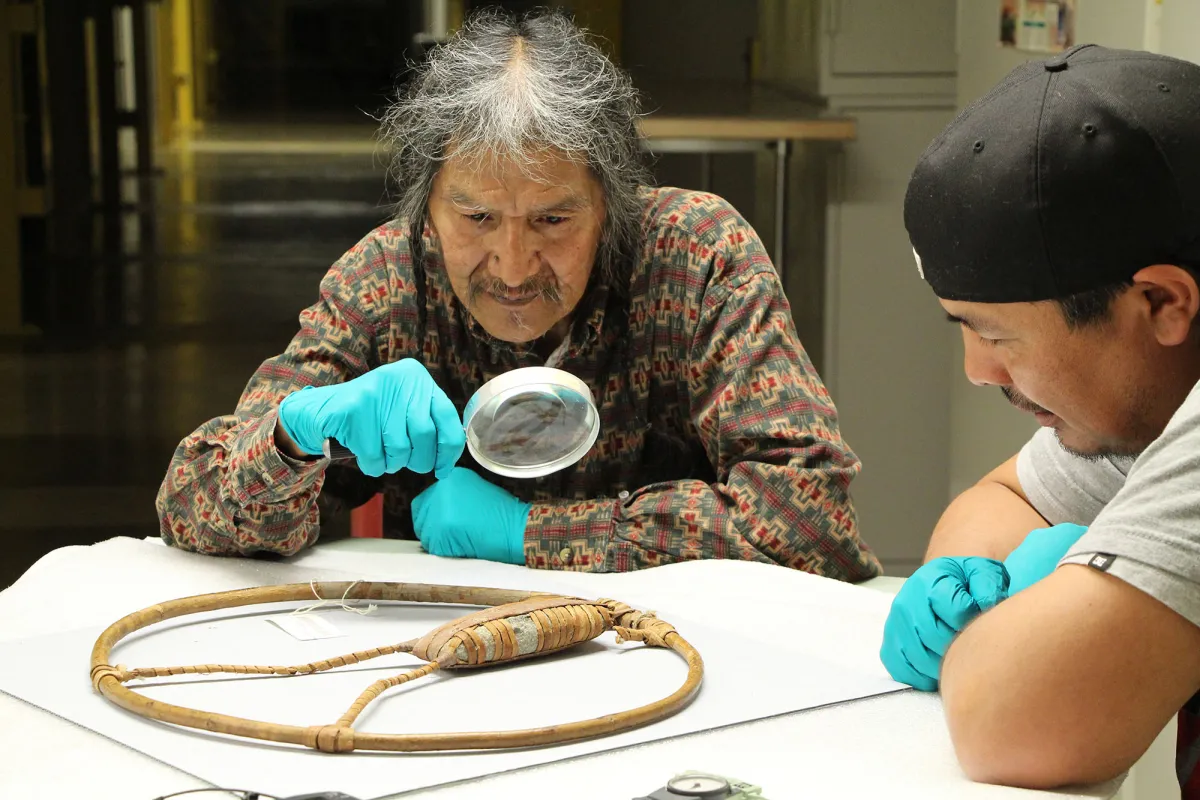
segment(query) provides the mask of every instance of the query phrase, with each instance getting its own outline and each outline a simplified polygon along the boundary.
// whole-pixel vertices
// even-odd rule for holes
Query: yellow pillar
[[[0,4],[0,332],[9,333],[19,330],[22,322],[20,313],[21,275],[19,241],[16,137],[17,115],[15,90],[13,7],[6,4]]]
[[[464,0],[448,0],[447,5],[447,33],[453,33],[462,27],[465,15]]]
[[[170,0],[172,24],[172,72],[175,90],[175,132],[178,137],[187,137],[197,129],[195,86],[195,65],[193,41],[194,27],[193,0]]]
[[[155,143],[161,148],[168,148],[191,136],[201,124],[197,109],[195,47],[195,11],[194,0],[164,0],[149,5],[154,33],[154,71],[157,77],[154,103]]]

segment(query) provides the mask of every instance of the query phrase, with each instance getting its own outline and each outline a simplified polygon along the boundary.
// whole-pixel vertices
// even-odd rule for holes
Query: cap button
[[[1044,69],[1048,72],[1057,72],[1066,70],[1068,68],[1069,64],[1066,58],[1060,56],[1049,60],[1044,63]]]

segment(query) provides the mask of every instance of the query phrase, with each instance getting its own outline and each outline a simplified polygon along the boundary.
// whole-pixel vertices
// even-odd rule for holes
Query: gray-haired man
[[[181,442],[158,495],[163,538],[179,546],[211,553],[296,552],[318,537],[321,510],[355,504],[382,490],[388,535],[418,537],[429,552],[571,570],[624,570],[695,558],[736,558],[771,562],[854,581],[878,574],[879,563],[859,539],[848,487],[860,464],[840,436],[834,406],[797,338],[788,303],[756,233],[731,207],[715,195],[649,188],[639,161],[638,98],[628,78],[564,18],[552,15],[513,18],[491,12],[474,18],[424,65],[384,119],[399,196],[397,219],[368,234],[327,273],[319,301],[300,315],[301,329],[284,353],[265,362],[252,378],[234,414],[212,420]],[[535,481],[512,481],[467,468],[460,414],[467,399],[488,379],[520,366],[556,365],[587,383],[598,403],[601,427],[598,442],[579,464]],[[335,466],[318,454],[329,436],[355,453],[361,471]]]

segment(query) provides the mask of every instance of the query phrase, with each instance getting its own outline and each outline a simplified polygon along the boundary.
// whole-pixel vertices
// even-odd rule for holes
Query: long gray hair
[[[491,9],[472,15],[451,39],[435,50],[383,116],[379,137],[390,152],[389,177],[397,194],[395,215],[412,223],[414,256],[428,215],[428,202],[435,177],[452,149],[456,157],[509,159],[536,174],[537,163],[550,148],[586,165],[601,185],[607,207],[596,264],[610,281],[634,257],[642,242],[641,205],[637,191],[650,180],[640,160],[639,97],[629,78],[590,39],[588,35],[560,13],[546,12],[521,18]]]

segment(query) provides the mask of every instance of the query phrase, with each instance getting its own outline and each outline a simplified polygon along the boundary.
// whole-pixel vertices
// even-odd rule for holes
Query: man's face
[[[1180,348],[1164,347],[1137,291],[1131,290],[1114,301],[1112,318],[1073,329],[1069,328],[1058,305],[1053,302],[998,304],[940,301],[950,320],[961,325],[965,349],[965,372],[974,384],[998,386],[1016,408],[1034,414],[1041,425],[1054,428],[1062,446],[1081,456],[1136,455],[1159,435],[1187,392],[1187,378],[1178,361]]]
[[[536,340],[570,317],[587,286],[600,240],[605,211],[602,189],[584,165],[550,153],[537,168],[536,179],[520,166],[506,161],[475,163],[450,156],[435,179],[430,199],[430,217],[454,292],[489,334],[512,343]]]

